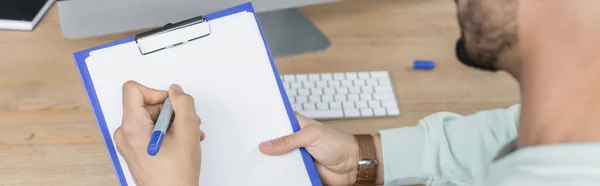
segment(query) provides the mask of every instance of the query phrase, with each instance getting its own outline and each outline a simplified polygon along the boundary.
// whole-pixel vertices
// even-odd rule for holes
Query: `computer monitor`
[[[100,0],[59,0],[57,3],[61,28],[64,36],[71,39],[76,39],[139,30],[162,26],[166,24],[179,21],[193,17],[210,13],[248,2],[247,0]],[[292,8],[310,5],[333,2],[341,0],[250,0],[258,13],[258,16],[274,56],[278,57],[319,50],[330,45],[328,41],[302,14]],[[313,46],[303,46],[304,43]],[[281,24],[287,24],[283,28]],[[290,42],[296,44],[290,46]]]

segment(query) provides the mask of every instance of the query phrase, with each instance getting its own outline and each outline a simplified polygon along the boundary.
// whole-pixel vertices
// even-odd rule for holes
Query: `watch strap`
[[[376,151],[373,136],[369,135],[356,135],[355,138],[357,139],[359,150],[358,175],[356,179],[355,186],[370,186],[375,184],[377,167],[376,156]]]

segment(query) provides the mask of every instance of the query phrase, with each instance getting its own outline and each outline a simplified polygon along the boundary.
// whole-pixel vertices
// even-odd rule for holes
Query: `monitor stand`
[[[257,16],[272,54],[274,58],[278,58],[283,57],[319,51],[327,49],[330,45],[330,41],[328,39],[318,28],[300,12],[295,8],[292,9],[289,9],[267,12],[258,13]]]

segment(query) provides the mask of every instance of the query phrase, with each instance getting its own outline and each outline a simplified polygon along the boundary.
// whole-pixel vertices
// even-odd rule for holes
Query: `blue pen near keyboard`
[[[159,152],[162,142],[164,138],[171,123],[172,118],[173,114],[173,108],[169,99],[170,98],[167,98],[164,103],[159,114],[157,121],[156,121],[154,130],[153,130],[151,138],[149,142],[147,150],[149,155],[154,156]]]

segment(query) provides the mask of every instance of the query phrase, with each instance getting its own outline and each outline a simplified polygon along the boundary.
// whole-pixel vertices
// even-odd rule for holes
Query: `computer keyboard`
[[[322,73],[316,74],[288,74],[280,75],[287,94],[294,110],[308,117],[321,120],[328,119],[363,118],[393,116],[400,116],[400,111],[389,73],[385,71],[373,71],[369,72]]]

